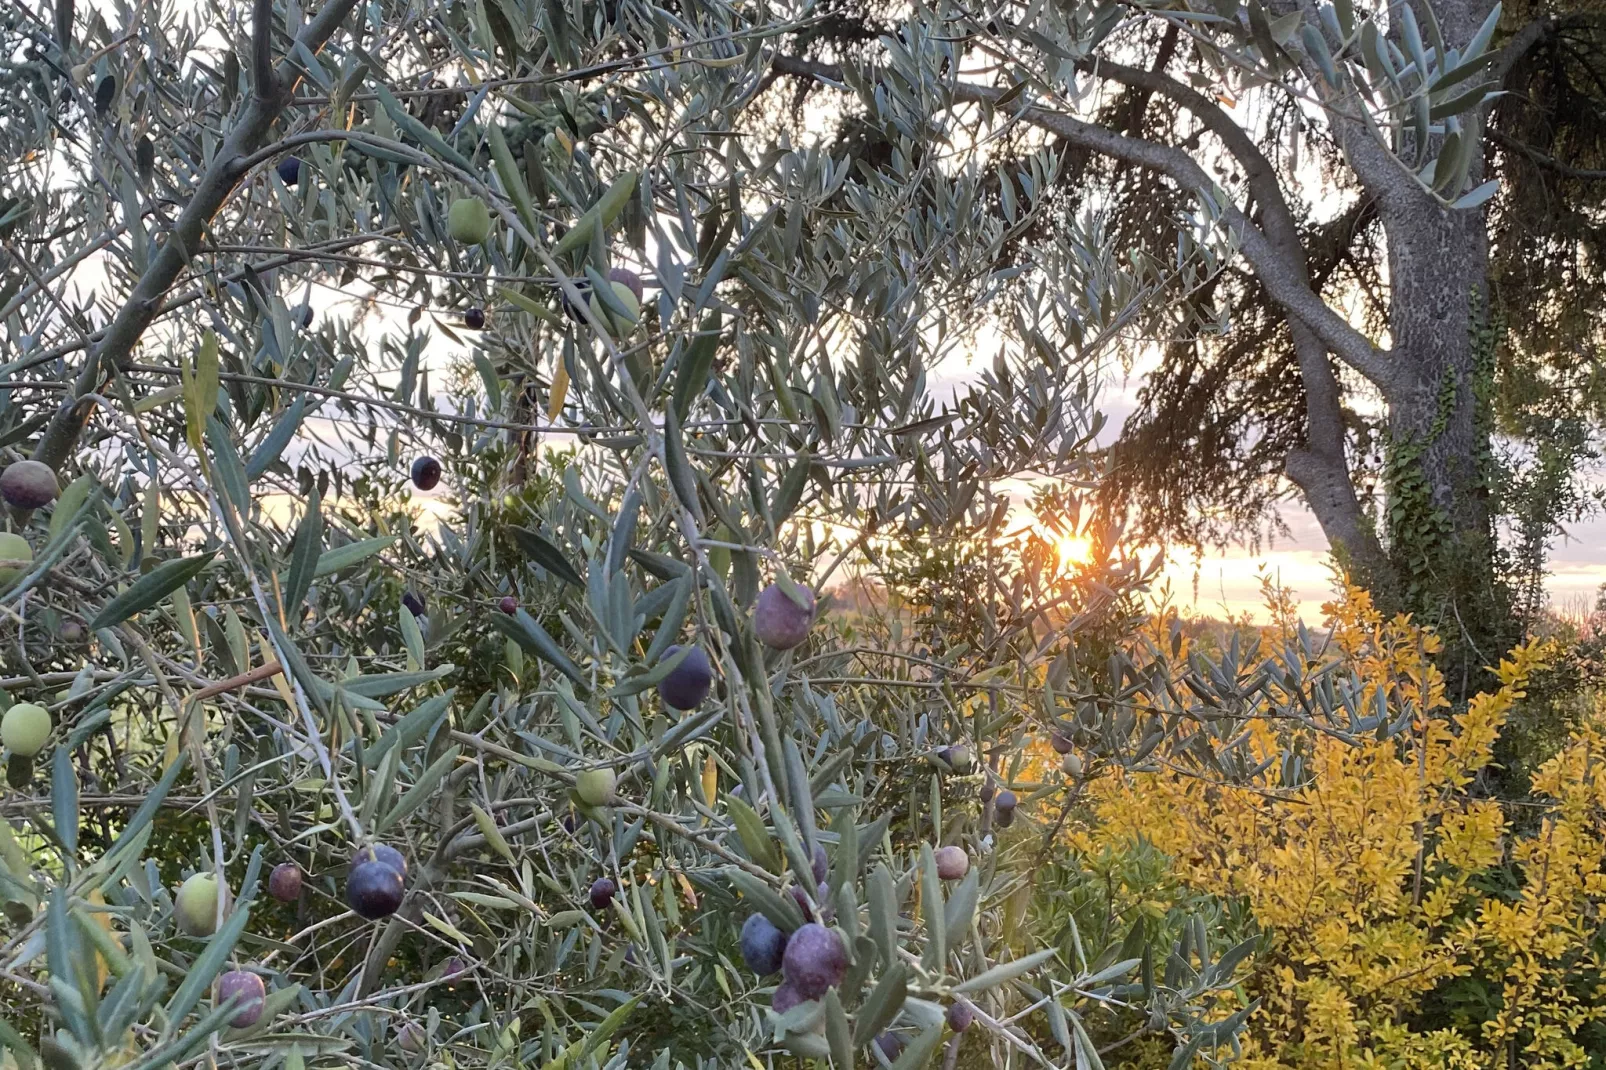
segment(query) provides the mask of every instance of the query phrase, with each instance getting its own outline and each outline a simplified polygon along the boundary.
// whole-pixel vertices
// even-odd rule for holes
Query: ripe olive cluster
[[[369,920],[378,920],[395,913],[403,902],[408,865],[404,856],[396,848],[381,843],[360,848],[351,859],[346,885],[347,903],[357,915]],[[174,921],[180,932],[197,937],[211,937],[229,908],[229,893],[215,872],[197,872],[181,883],[174,901]],[[266,990],[261,976],[247,969],[234,969],[220,975],[214,992],[218,1004],[238,1000],[228,1024],[236,1028],[246,1028],[257,1024],[266,1008]],[[280,902],[294,903],[302,894],[304,875],[298,864],[286,861],[275,866],[266,882],[269,895]]]
[[[807,1002],[822,999],[831,988],[840,985],[850,967],[847,948],[840,933],[827,926],[831,915],[823,905],[816,919],[800,889],[793,886],[792,895],[804,909],[805,923],[788,933],[761,912],[752,913],[743,921],[738,946],[745,966],[761,979],[779,973],[782,979],[770,998],[773,1011],[780,1016]],[[971,869],[968,854],[959,846],[944,846],[935,852],[938,876],[945,881],[962,880]],[[812,859],[812,876],[818,887],[818,900],[823,904],[828,895],[829,862],[824,850],[816,845]],[[946,1015],[950,1029],[963,1033],[974,1021],[975,1008],[963,998],[950,1005]],[[888,1030],[876,1037],[874,1043],[888,1059],[895,1059],[905,1046],[902,1035]]]
[[[808,587],[794,584],[794,593],[789,593],[777,582],[765,588],[757,598],[752,617],[754,633],[764,645],[778,651],[789,650],[803,643],[815,621],[818,607],[816,597]],[[683,711],[695,709],[705,700],[711,689],[714,676],[710,659],[702,649],[694,646],[682,656],[680,646],[670,646],[663,655],[664,664],[681,659],[657,685],[658,696],[669,707]]]

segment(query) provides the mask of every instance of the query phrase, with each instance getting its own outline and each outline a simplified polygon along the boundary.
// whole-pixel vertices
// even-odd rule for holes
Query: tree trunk
[[[1490,498],[1492,473],[1487,391],[1494,343],[1487,327],[1487,235],[1482,211],[1448,212],[1424,199],[1411,212],[1384,212],[1389,248],[1392,351],[1404,375],[1384,393],[1387,406],[1387,468],[1384,537],[1396,578],[1396,606],[1438,629],[1447,646],[1442,664],[1453,695],[1479,683],[1483,668],[1495,664],[1513,637],[1510,600],[1500,580]]]
[[[1496,663],[1514,637],[1511,603],[1501,579],[1491,506],[1491,458],[1487,387],[1493,361],[1493,339],[1487,328],[1488,237],[1484,209],[1450,211],[1425,192],[1366,126],[1336,110],[1328,112],[1346,158],[1376,207],[1386,235],[1390,299],[1388,369],[1371,377],[1387,407],[1385,498],[1380,532],[1385,565],[1355,571],[1385,611],[1403,611],[1436,628],[1446,643],[1440,664],[1453,697],[1482,683],[1483,668]],[[1330,463],[1324,467],[1296,454],[1289,459],[1288,474],[1300,487],[1340,557],[1354,541],[1354,518],[1337,483],[1344,469]],[[1493,0],[1439,0],[1433,5],[1448,43],[1464,47],[1492,8]],[[1469,187],[1482,180],[1481,152],[1470,167]],[[1481,140],[1477,125],[1470,124],[1464,135]]]

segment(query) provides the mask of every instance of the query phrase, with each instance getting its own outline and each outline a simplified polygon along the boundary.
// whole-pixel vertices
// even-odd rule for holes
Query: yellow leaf
[[[674,870],[673,873],[680,888],[689,905],[693,910],[697,909],[699,900],[694,888],[684,874],[678,870]]]
[[[547,409],[547,417],[549,421],[556,420],[562,410],[565,403],[569,384],[569,376],[565,362],[560,357],[552,380],[551,391]]]
[[[160,505],[160,484],[158,480],[152,479],[147,482],[141,514],[141,554],[143,559],[149,559],[155,556],[156,543],[159,535]]]
[[[718,794],[718,764],[711,753],[705,763],[702,775],[702,788],[706,803],[712,809],[715,805]]]
[[[107,911],[93,911],[90,915],[94,922],[110,936],[110,941],[119,949],[126,947],[113,927],[111,913]],[[96,951],[96,992],[103,991],[111,967],[103,953]],[[103,907],[107,904],[104,896],[99,888],[94,888],[85,897],[86,901],[93,906]]]
[[[157,409],[183,397],[185,389],[181,386],[172,386],[136,401],[134,408],[135,414],[143,414]]]
[[[215,333],[209,330],[203,334],[202,343],[196,355],[193,370],[187,362],[180,362],[181,387],[185,408],[187,437],[192,448],[201,451],[206,419],[216,407],[219,381],[219,346]]]
[[[197,355],[196,370],[197,395],[201,405],[201,422],[215,410],[219,394],[220,364],[220,348],[216,334],[208,329],[203,335],[201,347]]]
[[[731,67],[743,62],[748,56],[743,54],[732,57],[722,57],[718,58],[702,57],[696,58],[694,62],[705,67],[719,69]]]
[[[281,699],[292,711],[297,709],[293,692],[287,680],[288,672],[282,672],[274,675],[271,679]],[[272,648],[265,634],[261,640],[261,647],[265,659]]]

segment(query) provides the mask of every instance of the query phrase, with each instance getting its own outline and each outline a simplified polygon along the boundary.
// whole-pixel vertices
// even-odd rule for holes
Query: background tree
[[[1199,5],[1009,6],[935,11],[926,32],[954,47],[921,68],[970,135],[997,139],[1000,157],[1049,145],[1066,161],[1055,199],[1069,216],[1097,204],[1116,244],[1163,249],[1174,239],[1174,218],[1200,199],[1208,219],[1234,234],[1240,254],[1205,284],[1178,291],[1151,329],[1158,359],[1141,361],[1139,408],[1114,447],[1104,500],[1120,515],[1132,509],[1146,537],[1199,542],[1259,536],[1289,487],[1296,488],[1342,561],[1388,605],[1417,611],[1451,638],[1450,661],[1485,664],[1512,634],[1511,562],[1499,552],[1492,522],[1506,510],[1542,545],[1582,501],[1574,483],[1591,448],[1597,271],[1590,253],[1598,115],[1598,23],[1591,11],[1528,5],[1503,14],[1493,3]],[[784,72],[877,84],[886,92],[910,75],[885,66],[910,46],[875,38],[901,31],[881,8],[852,8],[777,64]],[[1495,436],[1544,451],[1530,466],[1496,454]],[[1534,553],[1518,554],[1532,585]]]

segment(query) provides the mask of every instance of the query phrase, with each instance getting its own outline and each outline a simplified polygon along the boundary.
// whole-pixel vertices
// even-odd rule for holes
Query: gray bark
[[[1492,522],[1486,466],[1490,448],[1488,428],[1478,409],[1479,348],[1487,305],[1488,240],[1485,208],[1451,211],[1422,190],[1371,134],[1333,115],[1350,166],[1376,201],[1387,247],[1391,351],[1400,376],[1383,389],[1392,459],[1389,486],[1387,547],[1400,580],[1405,608],[1426,613],[1430,622],[1457,627],[1465,643],[1476,650],[1480,636],[1500,623],[1489,619],[1496,606]],[[1493,7],[1492,0],[1439,0],[1432,5],[1447,43],[1455,48],[1468,42]],[[1491,73],[1498,78],[1552,23],[1542,20],[1525,28],[1492,60]],[[1484,178],[1482,152],[1475,154],[1468,177],[1474,186]],[[1477,137],[1479,117],[1475,116],[1466,133]],[[1421,0],[1415,0],[1420,19],[1426,19]],[[1420,600],[1430,590],[1432,605]]]
[[[1386,394],[1390,433],[1396,445],[1421,448],[1420,466],[1434,506],[1450,519],[1454,531],[1487,533],[1489,520],[1479,464],[1489,444],[1475,404],[1477,339],[1487,298],[1487,240],[1482,212],[1447,212],[1425,204],[1414,220],[1384,218],[1389,238],[1390,322],[1403,363],[1413,371],[1410,378]]]

